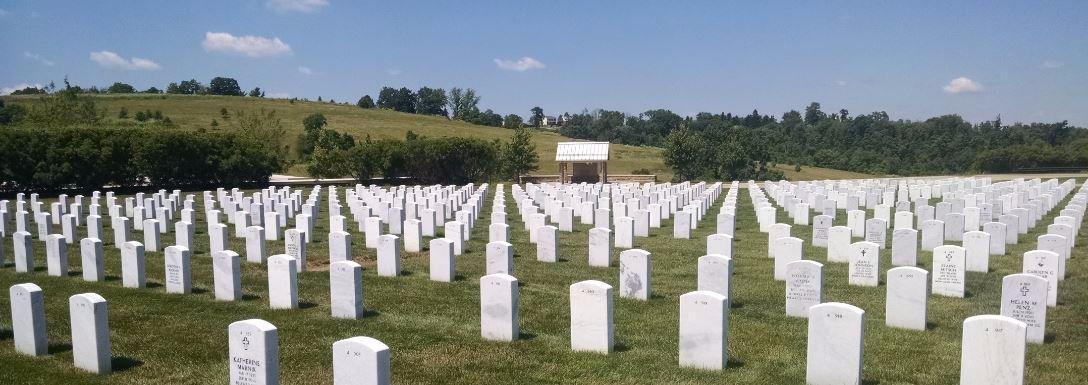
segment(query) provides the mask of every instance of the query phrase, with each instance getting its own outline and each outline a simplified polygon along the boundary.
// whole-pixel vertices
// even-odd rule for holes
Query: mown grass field
[[[560,262],[539,263],[507,189],[507,211],[515,253],[515,275],[520,280],[522,340],[511,343],[487,342],[479,337],[478,278],[482,275],[492,195],[488,196],[465,254],[457,259],[458,280],[449,284],[429,281],[426,254],[405,253],[402,262],[406,275],[378,278],[373,269],[375,253],[362,247],[362,234],[354,230],[354,259],[364,265],[364,297],[369,316],[356,321],[330,318],[327,265],[327,209],[323,206],[309,250],[310,270],[299,275],[301,310],[270,310],[267,305],[265,269],[243,262],[243,301],[216,302],[212,293],[212,272],[203,215],[198,215],[196,249],[192,261],[193,295],[167,294],[161,284],[164,274],[162,252],[147,253],[148,289],[122,288],[119,251],[106,243],[106,282],[83,282],[79,273],[78,247],[70,249],[70,277],[48,277],[45,272],[44,243],[34,240],[37,272],[16,274],[10,259],[0,272],[0,384],[207,384],[225,382],[228,374],[226,329],[230,322],[252,318],[264,318],[279,328],[282,384],[331,384],[331,345],[335,340],[362,335],[376,338],[391,346],[393,379],[396,384],[551,384],[703,384],[707,383],[796,384],[805,381],[806,320],[784,315],[784,283],[772,280],[773,260],[766,257],[766,234],[759,232],[747,190],[740,189],[734,261],[733,306],[729,321],[729,367],[721,373],[678,368],[678,296],[696,288],[696,258],[705,253],[705,237],[714,231],[713,215],[707,215],[689,240],[672,239],[670,220],[646,238],[636,238],[636,245],[653,253],[652,299],[644,302],[615,297],[616,352],[609,355],[570,352],[568,285],[581,280],[598,279],[618,287],[618,267],[600,268],[587,266],[587,225],[577,225],[574,233],[560,233]],[[863,379],[869,384],[955,384],[958,380],[962,320],[968,316],[998,313],[1001,277],[1020,271],[1020,255],[1034,248],[1034,240],[1053,219],[1050,214],[1017,245],[1010,245],[1007,255],[991,258],[991,273],[967,273],[967,299],[930,296],[929,331],[896,330],[883,326],[885,287],[859,287],[846,285],[847,265],[825,263],[824,300],[852,303],[866,311]],[[1087,231],[1082,231],[1078,246],[1068,264],[1069,277],[1062,283],[1058,307],[1047,311],[1048,343],[1027,347],[1027,384],[1081,384],[1088,369],[1088,270]],[[90,375],[72,367],[67,297],[84,292],[98,292],[108,300],[115,373],[107,376]],[[50,355],[42,357],[24,357],[13,351],[7,286],[31,281],[44,288]],[[792,234],[806,241],[806,258],[826,262],[826,250],[810,246],[811,227],[795,226]],[[890,251],[883,250],[881,271],[890,268]],[[281,240],[267,245],[270,254],[284,250]],[[930,269],[930,253],[918,256],[922,268]],[[243,240],[232,239],[231,249],[244,250]],[[164,235],[163,244],[172,244],[174,235]],[[846,214],[840,211],[836,224],[844,223]],[[709,211],[717,214],[721,199]],[[10,236],[4,239],[10,256]]]

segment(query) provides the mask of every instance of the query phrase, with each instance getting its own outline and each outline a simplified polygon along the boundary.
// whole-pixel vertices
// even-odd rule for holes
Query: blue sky
[[[702,111],[747,113],[754,109],[776,115],[818,100],[828,112],[846,108],[854,114],[885,110],[894,118],[919,119],[955,112],[974,122],[1002,115],[1004,121],[1066,121],[1088,127],[1088,1],[1054,2],[890,2],[868,1],[831,2],[437,1],[250,0],[246,1],[42,1],[0,0],[0,88],[60,82],[66,74],[74,84],[106,86],[120,80],[142,89],[194,77],[205,84],[214,76],[234,77],[247,89],[258,85],[269,94],[354,101],[385,86],[471,87],[482,95],[481,107],[526,116],[535,104],[550,114],[602,108],[634,113],[665,107],[685,116]]]

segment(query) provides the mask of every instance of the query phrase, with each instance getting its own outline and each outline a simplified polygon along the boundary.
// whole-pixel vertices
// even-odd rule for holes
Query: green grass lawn
[[[243,261],[243,301],[215,302],[205,222],[200,214],[192,263],[193,295],[165,294],[162,252],[147,253],[148,289],[130,289],[121,287],[119,252],[110,244],[105,244],[107,282],[83,282],[79,273],[78,245],[70,250],[70,277],[48,277],[45,272],[44,243],[34,240],[37,272],[16,274],[9,258],[0,276],[0,384],[222,384],[228,376],[226,327],[233,321],[262,318],[279,327],[281,379],[284,384],[331,384],[331,344],[337,340],[362,335],[376,338],[391,346],[393,381],[400,384],[606,383],[681,384],[733,383],[754,384],[804,383],[807,320],[784,315],[784,283],[772,280],[773,260],[766,257],[766,234],[759,232],[748,191],[740,189],[734,261],[733,305],[729,325],[729,367],[721,373],[678,368],[678,296],[696,288],[696,259],[705,253],[705,237],[714,231],[714,215],[707,215],[689,240],[672,239],[670,220],[646,238],[636,238],[636,245],[653,253],[652,299],[647,302],[618,298],[618,269],[587,266],[587,225],[576,225],[575,233],[560,233],[560,262],[539,263],[507,188],[507,211],[515,253],[515,275],[520,281],[521,340],[511,343],[484,341],[479,335],[478,279],[484,272],[484,254],[492,196],[488,196],[465,254],[458,258],[456,271],[461,278],[449,284],[429,281],[426,254],[405,253],[402,263],[406,276],[376,277],[373,251],[362,248],[362,234],[355,231],[354,259],[364,265],[364,297],[369,316],[355,321],[330,317],[327,264],[327,200],[317,221],[315,241],[308,246],[310,269],[299,276],[301,310],[270,310],[267,306],[265,269]],[[955,384],[958,380],[962,320],[972,315],[998,313],[1001,277],[1020,271],[1022,253],[1031,249],[1054,215],[1049,215],[1005,255],[991,258],[991,273],[967,273],[967,299],[930,296],[929,331],[911,331],[884,327],[885,286],[861,287],[846,285],[847,264],[824,264],[824,300],[854,304],[866,311],[863,378],[870,384]],[[1027,347],[1027,382],[1031,384],[1082,384],[1088,369],[1088,288],[1087,231],[1082,231],[1079,244],[1068,264],[1069,277],[1060,285],[1059,305],[1047,313],[1048,344]],[[586,279],[598,279],[616,286],[615,313],[616,352],[609,355],[571,352],[569,345],[568,285]],[[73,368],[67,302],[71,294],[97,292],[109,301],[109,320],[115,372],[107,376],[90,375]],[[26,282],[37,283],[44,291],[51,354],[43,357],[25,357],[13,351],[7,286]],[[826,262],[826,249],[810,247],[811,226],[794,226],[792,235],[806,240],[806,258]],[[881,270],[890,268],[890,250],[883,250]],[[930,269],[930,253],[918,256],[922,268]],[[268,243],[270,253],[284,250],[281,241]],[[232,250],[245,250],[242,239],[232,239]],[[4,241],[8,256],[12,255],[10,234]],[[164,235],[163,244],[172,244],[174,234]],[[836,224],[845,223],[845,212],[840,212]],[[718,213],[720,198],[708,213]]]

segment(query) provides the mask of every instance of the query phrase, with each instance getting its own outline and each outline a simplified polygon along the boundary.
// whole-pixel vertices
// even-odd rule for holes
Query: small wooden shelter
[[[556,160],[559,164],[560,183],[593,183],[604,182],[608,181],[607,164],[609,157],[609,142],[559,142],[556,148]]]

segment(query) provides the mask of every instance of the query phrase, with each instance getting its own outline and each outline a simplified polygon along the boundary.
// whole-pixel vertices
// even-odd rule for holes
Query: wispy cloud
[[[976,93],[981,92],[985,89],[982,84],[976,81],[966,77],[959,77],[952,80],[942,88],[945,92],[950,94],[969,93]]]
[[[54,62],[46,59],[35,53],[28,52],[24,52],[23,55],[25,57],[33,60],[43,65],[51,67],[55,64]]]
[[[305,75],[312,75],[313,73],[312,69],[308,67],[304,66],[299,66],[298,68],[298,72]]]
[[[391,76],[398,76],[402,74],[403,72],[402,70],[394,68],[392,68],[386,70],[386,73]]]
[[[144,70],[157,70],[162,67],[153,61],[146,59],[134,57],[127,59],[111,51],[98,51],[90,53],[90,60],[94,61],[101,67],[109,69],[116,69],[133,71]]]
[[[202,43],[203,48],[210,52],[214,51],[241,54],[255,58],[282,55],[289,55],[293,52],[289,45],[280,40],[278,37],[270,38],[249,35],[243,36],[235,36],[229,33],[223,32],[206,32],[205,38]]]
[[[493,59],[496,65],[500,68],[506,70],[521,72],[546,68],[545,64],[534,58],[525,56],[517,60]]]
[[[265,96],[268,98],[285,99],[290,98],[290,94],[286,92],[272,92],[274,93],[269,93]]]
[[[832,83],[834,83],[834,85],[841,87],[847,86],[848,84],[849,83],[845,80],[836,80]]]
[[[1040,66],[1040,68],[1045,69],[1055,69],[1063,67],[1065,63],[1058,61],[1048,60],[1043,62]]]
[[[38,88],[42,88],[42,84],[33,84],[21,83],[8,87],[0,87],[0,95],[9,95],[14,92],[20,90],[30,87]]]
[[[315,13],[319,11],[330,4],[327,0],[270,0],[265,3],[268,8],[280,13],[296,12],[309,13]]]

